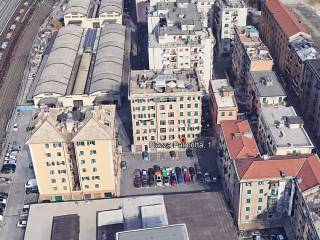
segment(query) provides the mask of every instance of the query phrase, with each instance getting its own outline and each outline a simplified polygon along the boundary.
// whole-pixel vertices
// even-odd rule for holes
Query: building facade
[[[235,26],[243,27],[247,26],[246,25],[247,13],[247,8],[242,0],[227,0],[225,1],[221,0],[217,0],[214,4],[214,14],[213,21],[214,25],[213,28],[216,35],[219,49],[219,54],[229,53],[231,48],[231,42],[233,41],[235,33]]]
[[[232,67],[233,73],[238,82],[243,85],[247,85],[248,77],[250,71],[271,71],[273,64],[273,60],[271,56],[267,47],[263,44],[255,27],[251,26],[244,27],[239,27],[235,28],[234,45],[232,56]]]
[[[308,154],[313,151],[314,147],[310,139],[303,126],[303,121],[296,113],[293,107],[288,107],[280,105],[278,106],[266,106],[261,109],[261,113],[259,119],[258,133],[259,145],[263,153],[270,155],[287,155]]]
[[[119,195],[119,164],[121,148],[118,145],[115,135],[115,105],[107,105],[90,108],[73,109],[61,108],[41,109],[35,114],[33,125],[34,129],[28,138],[27,142],[32,160],[40,195],[40,200],[61,201],[110,197]]]
[[[212,77],[213,61],[213,49],[215,44],[215,40],[213,36],[210,28],[204,26],[203,22],[207,21],[202,12],[199,11],[196,4],[185,1],[176,2],[158,2],[153,5],[150,2],[150,9],[148,19],[148,45],[149,69],[160,71],[163,70],[185,70],[195,69],[198,73],[201,82],[205,87],[208,92],[209,81]]]
[[[216,79],[214,80],[210,80],[209,97],[210,95],[210,111],[213,121],[214,130],[218,131],[217,127],[221,121],[226,120],[237,120],[238,108],[233,88],[230,85],[227,79]]]
[[[266,0],[262,5],[261,17],[260,22],[260,36],[264,42],[268,47],[273,58],[278,67],[283,74],[287,65],[289,61],[290,51],[289,45],[294,39],[300,35],[308,38],[312,38],[306,33],[305,29],[294,14],[282,3],[278,0]]]
[[[309,125],[312,129],[314,133],[317,137],[320,137],[320,100],[319,96],[320,84],[320,59],[316,60],[310,60],[306,61],[302,86],[302,97],[303,101],[300,102],[301,109],[305,109],[302,112],[304,119]]]
[[[189,143],[199,138],[201,130],[201,99],[203,94],[203,90],[200,85],[197,73],[193,71],[182,71],[167,73],[155,73],[151,70],[145,70],[143,71],[132,71],[130,85],[130,91],[129,98],[131,105],[133,140],[132,151],[137,152],[146,151],[155,152],[162,151],[179,150],[180,146],[176,145],[182,141]]]
[[[251,129],[247,120],[226,120],[221,122],[221,129],[219,139],[219,159],[217,162],[219,173],[221,177],[227,202],[231,202],[234,196],[235,198],[233,191],[229,185],[233,185],[234,181],[232,173],[232,164],[233,160],[237,159],[250,158],[254,158],[259,157],[260,153]]]

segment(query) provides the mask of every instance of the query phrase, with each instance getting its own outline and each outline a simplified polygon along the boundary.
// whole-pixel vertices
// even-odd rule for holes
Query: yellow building
[[[110,197],[119,193],[119,154],[122,150],[118,147],[115,135],[115,105],[105,105],[89,108],[61,108],[41,109],[35,114],[33,125],[34,128],[27,140],[34,168],[40,194],[40,200],[49,200],[53,201],[97,198]]]

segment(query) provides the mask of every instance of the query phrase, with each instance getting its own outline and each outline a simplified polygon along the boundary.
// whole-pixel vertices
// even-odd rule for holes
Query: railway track
[[[25,68],[27,64],[28,58],[29,53],[31,49],[33,41],[38,32],[41,25],[45,19],[51,11],[55,1],[53,0],[46,0],[36,5],[32,11],[30,11],[30,15],[24,24],[23,28],[19,36],[16,36],[17,41],[15,42],[9,63],[7,63],[7,70],[5,75],[2,81],[2,85],[0,91],[0,142],[3,143],[6,135],[6,128],[7,124],[10,119],[13,110],[14,110],[16,101],[19,93],[20,86],[22,81]]]
[[[10,20],[18,7],[20,4],[22,0],[1,0],[0,3],[0,36],[4,30],[5,29],[7,24]]]

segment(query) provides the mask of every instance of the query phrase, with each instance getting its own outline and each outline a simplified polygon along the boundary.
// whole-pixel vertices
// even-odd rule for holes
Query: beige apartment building
[[[238,82],[244,84],[247,82],[249,71],[271,71],[273,64],[273,60],[266,45],[262,42],[259,36],[259,32],[257,30],[254,26],[247,26],[245,27],[237,27],[235,30],[234,44],[234,48],[232,56],[232,66],[233,72]]]
[[[203,94],[203,90],[200,85],[198,76],[195,71],[182,70],[168,73],[160,72],[155,72],[151,70],[145,70],[141,71],[132,71],[131,75],[129,99],[131,103],[133,141],[132,152],[151,151],[163,151],[173,149],[177,150],[181,147],[176,144],[182,142],[190,143],[197,139],[200,135],[201,129],[201,99]]]
[[[304,122],[296,113],[293,107],[288,107],[281,105],[277,106],[266,106],[261,109],[261,113],[259,118],[258,135],[258,142],[260,147],[263,154],[274,155],[285,155],[308,154],[312,152],[314,148],[314,146],[309,137],[303,126]]]
[[[316,154],[309,155],[291,156],[276,156],[266,159],[258,158],[252,159],[238,159],[233,161],[230,175],[232,180],[227,182],[230,190],[233,196],[231,206],[233,210],[233,216],[240,230],[263,228],[283,227],[285,222],[290,222],[292,225],[292,229],[285,229],[290,231],[290,235],[296,237],[295,239],[319,239],[319,217],[315,216],[316,207],[320,205],[317,202],[311,203],[315,196],[319,196],[320,176],[320,160]]]
[[[215,79],[210,81],[209,93],[211,106],[210,108],[210,112],[212,116],[214,129],[217,131],[217,125],[219,125],[221,121],[226,120],[237,120],[238,108],[233,88],[230,85],[227,79]]]
[[[32,160],[40,194],[39,199],[53,201],[86,199],[101,198],[115,196],[119,194],[119,164],[121,148],[118,146],[115,134],[115,105],[105,105],[88,108],[49,108],[39,109],[34,116],[33,126],[34,128],[28,137],[27,142]]]
[[[257,158],[260,154],[260,153],[251,129],[247,120],[226,120],[221,122],[221,129],[219,139],[219,159],[217,162],[219,174],[222,179],[222,183],[224,188],[226,200],[229,202],[233,199],[233,191],[229,188],[230,182],[233,182],[232,175],[232,161],[236,159]]]

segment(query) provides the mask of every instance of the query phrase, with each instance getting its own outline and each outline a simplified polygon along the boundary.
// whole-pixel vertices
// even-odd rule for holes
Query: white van
[[[26,189],[31,188],[37,187],[38,186],[37,183],[36,179],[30,179],[25,185],[25,187]]]

